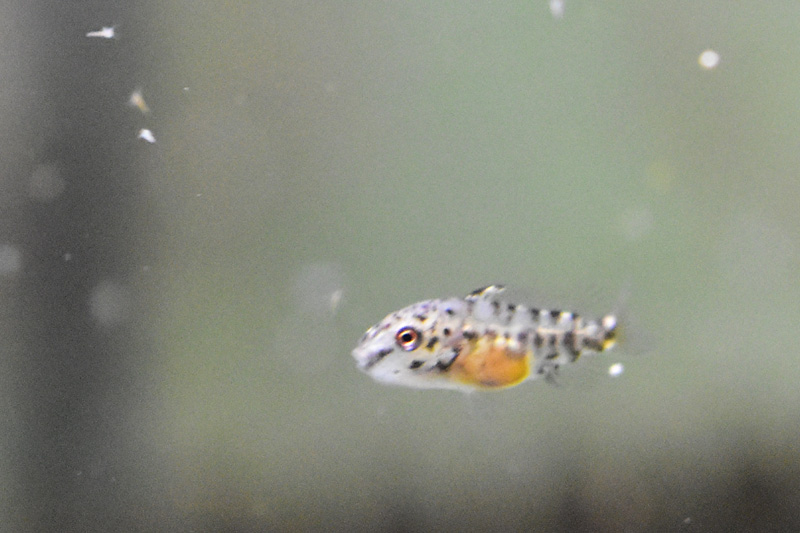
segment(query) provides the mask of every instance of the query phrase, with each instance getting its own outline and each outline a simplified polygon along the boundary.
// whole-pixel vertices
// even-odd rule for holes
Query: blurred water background
[[[518,530],[562,531],[787,531],[800,529],[800,365],[797,361],[800,201],[800,5],[795,2],[532,1],[462,5],[421,2],[11,2],[0,6],[0,379],[0,521],[8,531]],[[623,304],[631,341],[619,351],[564,371],[560,387],[537,382],[488,396],[382,387],[357,371],[349,353],[365,329],[389,312],[421,299],[459,295],[496,281],[559,306],[600,314]],[[621,377],[608,378],[607,366],[619,361],[626,366]],[[715,67],[698,62],[706,49],[720,55]],[[113,25],[114,39],[85,36]],[[127,103],[138,88],[149,109]],[[152,131],[155,144],[136,137],[143,128]]]

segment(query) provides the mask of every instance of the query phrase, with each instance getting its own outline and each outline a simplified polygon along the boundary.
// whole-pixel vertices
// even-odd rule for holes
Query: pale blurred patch
[[[0,244],[0,276],[9,276],[19,272],[22,266],[22,253],[17,247],[11,244]]]
[[[329,367],[338,357],[350,363],[349,351],[337,345],[334,339],[341,339],[339,324],[335,321],[336,312],[345,297],[344,278],[340,265],[331,262],[309,263],[300,268],[293,279],[291,287],[291,303],[276,339],[275,352],[286,355],[292,370],[300,373],[317,372]]]
[[[625,239],[632,242],[640,240],[652,231],[653,223],[653,215],[651,210],[645,206],[634,206],[626,209],[620,214],[618,219],[621,233]]]
[[[37,166],[34,170],[29,181],[29,195],[32,199],[44,202],[49,202],[55,199],[62,194],[66,186],[66,182],[60,175],[60,171],[57,165],[53,164],[43,164]]]
[[[564,0],[549,0],[549,7],[551,14],[555,19],[559,19],[563,18],[565,9],[565,4]]]
[[[797,274],[797,244],[788,230],[775,221],[761,215],[747,213],[739,216],[732,221],[727,234],[723,235],[720,247],[720,269],[729,283],[738,288],[765,290],[786,284]]]
[[[293,298],[298,310],[303,313],[307,313],[322,318],[332,315],[343,296],[343,278],[340,267],[333,263],[313,263],[302,267],[295,277],[293,291]]]
[[[93,318],[101,325],[106,326],[110,326],[122,323],[128,319],[130,315],[131,301],[129,290],[122,284],[116,281],[108,280],[103,280],[92,288],[90,295],[90,312]]]

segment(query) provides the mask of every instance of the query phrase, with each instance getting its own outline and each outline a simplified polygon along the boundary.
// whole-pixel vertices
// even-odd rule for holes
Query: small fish
[[[360,369],[379,382],[423,389],[488,390],[505,389],[539,377],[552,378],[562,364],[574,362],[584,353],[599,353],[614,346],[617,332],[617,317],[610,314],[598,320],[585,319],[574,312],[538,309],[510,303],[497,299],[504,289],[501,285],[491,285],[474,291],[463,298],[436,299],[419,302],[389,315],[366,332],[352,354]]]

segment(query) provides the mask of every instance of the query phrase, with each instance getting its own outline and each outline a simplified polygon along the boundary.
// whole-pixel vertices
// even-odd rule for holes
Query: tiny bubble
[[[703,68],[707,70],[714,69],[718,64],[720,60],[719,54],[715,50],[708,49],[701,53],[698,59],[698,64]]]
[[[563,18],[565,8],[564,4],[564,0],[549,0],[549,6],[551,14],[555,19],[559,19]]]
[[[624,366],[620,363],[615,363],[609,367],[608,372],[609,376],[613,377],[617,377],[621,375],[624,371]]]

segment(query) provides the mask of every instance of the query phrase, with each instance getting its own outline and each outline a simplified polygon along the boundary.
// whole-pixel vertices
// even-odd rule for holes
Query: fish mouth
[[[366,351],[357,347],[352,353],[357,362],[357,366],[363,371],[367,371],[374,366],[384,358],[393,352],[393,348],[386,348],[374,351]]]

